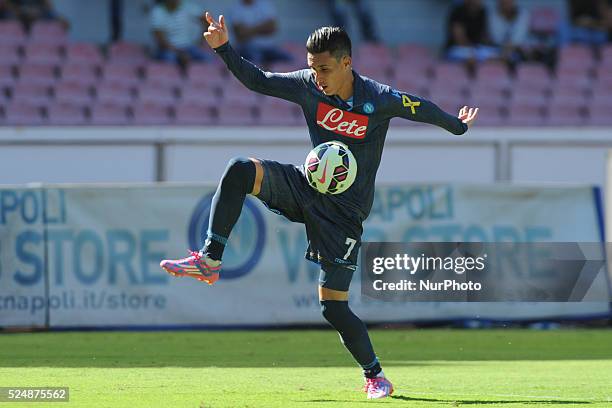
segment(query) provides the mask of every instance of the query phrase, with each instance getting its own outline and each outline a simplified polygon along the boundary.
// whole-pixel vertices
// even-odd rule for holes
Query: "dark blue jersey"
[[[241,58],[227,42],[215,50],[225,62],[230,71],[248,88],[256,92],[284,99],[299,104],[304,113],[313,147],[325,142],[336,140],[348,145],[358,164],[358,172],[353,185],[345,192],[335,195],[328,195],[329,199],[359,215],[362,220],[366,219],[373,205],[375,178],[381,159],[382,151],[390,120],[395,117],[433,124],[441,127],[456,135],[464,134],[467,130],[467,125],[454,116],[446,113],[430,101],[391,88],[354,72],[353,108],[337,96],[330,97],[323,94],[315,84],[313,72],[308,69],[287,73],[276,73],[264,72],[250,62]]]

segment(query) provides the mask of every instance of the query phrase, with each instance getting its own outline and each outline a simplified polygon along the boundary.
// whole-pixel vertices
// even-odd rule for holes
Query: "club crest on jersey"
[[[372,103],[368,102],[366,102],[363,107],[363,111],[368,114],[370,114],[374,112],[374,106]]]
[[[317,110],[317,124],[321,127],[340,135],[356,139],[361,139],[365,138],[369,121],[368,116],[345,111],[327,104],[319,102]]]

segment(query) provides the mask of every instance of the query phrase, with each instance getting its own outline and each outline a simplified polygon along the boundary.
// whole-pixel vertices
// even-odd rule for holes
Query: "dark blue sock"
[[[321,302],[322,313],[326,320],[337,330],[341,337],[343,343],[358,363],[364,370],[364,375],[374,377],[381,371],[381,369],[375,354],[365,325],[350,309],[347,301],[336,301],[326,300]]]
[[[250,159],[240,158],[234,158],[229,162],[216,191],[211,204],[211,210],[206,242],[202,251],[213,260],[221,260],[228,238],[241,213],[243,205],[246,195],[252,191],[256,174],[255,164]]]

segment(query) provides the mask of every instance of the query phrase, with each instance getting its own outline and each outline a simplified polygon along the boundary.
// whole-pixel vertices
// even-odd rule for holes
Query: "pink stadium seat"
[[[548,107],[548,111],[547,124],[557,126],[579,126],[585,124],[585,102],[580,100],[565,98],[553,97]]]
[[[530,25],[530,31],[536,34],[545,35],[551,35],[556,33],[560,27],[561,19],[557,10],[552,7],[538,7],[531,10]]]
[[[48,122],[51,125],[86,125],[87,121],[84,114],[84,109],[82,106],[68,103],[56,103],[49,106],[47,110]]]
[[[21,58],[18,52],[18,46],[14,44],[4,44],[0,42],[0,66],[18,66],[21,62]]]
[[[20,67],[19,72],[19,77],[20,81],[46,85],[51,86],[56,82],[55,72],[55,68],[53,65],[41,64],[25,64]]]
[[[507,118],[503,115],[499,109],[493,109],[489,107],[485,106],[481,106],[479,110],[479,114],[477,120],[478,126],[487,126],[496,127],[503,126],[507,125]],[[473,106],[478,106],[477,104]]]
[[[175,91],[173,87],[165,86],[152,86],[148,83],[143,83],[139,88],[137,93],[140,103],[150,103],[162,106],[166,106],[168,107],[176,103],[176,96]]]
[[[602,105],[592,105],[589,110],[588,120],[587,123],[592,126],[612,126],[612,104],[608,106]]]
[[[469,79],[468,74],[463,64],[442,62],[437,64],[433,67],[435,80],[437,81],[446,81],[446,83],[450,83],[454,82],[459,83],[467,83]]]
[[[75,62],[73,63],[67,63],[61,67],[61,74],[62,80],[67,81],[74,83],[79,83],[84,85],[93,86],[98,82],[98,78],[96,74],[96,68],[92,65]]]
[[[91,118],[90,123],[93,125],[114,125],[116,126],[128,124],[127,110],[126,110],[125,106],[109,103],[95,104],[91,110]]]
[[[234,85],[232,86],[226,86],[223,90],[223,99],[222,97],[223,104],[233,104],[239,106],[243,108],[249,106],[254,106],[258,104],[259,100],[259,95],[249,90],[245,87],[241,85]]]
[[[126,42],[116,42],[111,45],[109,49],[109,59],[111,62],[122,63],[126,63],[139,66],[145,64],[147,60],[147,57],[142,46],[134,43]]]
[[[477,79],[480,81],[484,80],[497,81],[509,81],[509,74],[508,69],[505,63],[499,62],[490,62],[492,61],[484,63],[478,67],[477,75]]]
[[[5,124],[17,126],[36,126],[46,124],[40,108],[41,107],[20,102],[14,102],[5,108]]]
[[[258,124],[269,126],[275,125],[280,126],[295,126],[300,124],[297,108],[289,104],[276,105],[272,104],[264,104],[259,109]]]
[[[12,21],[0,21],[0,43],[3,44],[17,45],[18,46],[24,44],[26,41],[26,36],[22,26],[20,22],[16,21]]]
[[[54,90],[55,99],[58,103],[85,106],[89,106],[93,101],[90,86],[82,84],[82,83],[63,80],[57,84]]]
[[[137,84],[141,81],[138,75],[138,66],[120,63],[117,64],[109,63],[104,65],[102,69],[102,75],[105,81],[108,82],[118,83],[123,85],[127,87],[139,85]]]
[[[186,104],[190,103],[197,104],[205,106],[212,107],[219,103],[220,99],[212,88],[205,86],[191,86],[188,84],[182,88],[180,93],[181,95],[180,102]]]
[[[221,85],[225,82],[220,66],[208,63],[191,63],[187,70],[187,80],[192,84],[202,84],[214,86]]]
[[[540,108],[526,104],[516,103],[512,103],[509,108],[507,124],[511,126],[541,126],[545,124],[545,120],[542,108]]]
[[[428,95],[429,80],[421,75],[412,75],[408,76],[403,76],[395,80],[395,88],[402,91],[418,96],[422,96],[424,97]]]
[[[18,81],[13,89],[13,93],[12,98],[14,103],[17,102],[24,105],[43,107],[47,105],[50,101],[49,87],[47,85],[43,84],[20,80]]]
[[[585,45],[570,45],[560,49],[559,54],[559,59],[558,64],[560,68],[567,66],[568,68],[575,67],[579,69],[592,68],[595,62],[593,51]]]
[[[465,97],[468,87],[468,83],[463,83],[459,81],[455,81],[451,79],[443,79],[441,78],[429,84],[428,91],[430,98],[451,97]]]
[[[605,107],[609,109],[612,110],[612,93],[603,91],[599,91],[594,93],[592,98],[589,102],[590,106]]]
[[[422,60],[431,61],[433,57],[430,49],[420,44],[414,43],[402,43],[397,48],[397,53],[398,59],[411,60]]]
[[[394,59],[390,49],[383,44],[375,43],[363,43],[359,46],[358,46],[354,57],[358,60],[362,62],[362,66],[366,61],[370,61],[373,63],[377,63],[384,66],[389,66],[393,65]]]
[[[32,43],[31,42],[26,44],[24,51],[25,55],[25,63],[31,64],[61,65],[63,59],[60,53],[60,49],[56,44]]]
[[[67,41],[67,35],[65,30],[61,23],[56,21],[38,21],[33,24],[30,33],[30,42],[45,44],[64,45]]]
[[[607,89],[612,91],[612,67],[599,66],[596,72],[596,79],[594,85],[595,90],[602,88]]]
[[[612,67],[612,45],[606,45],[601,48],[601,58],[600,65],[606,67],[609,69]]]
[[[550,89],[552,79],[549,72],[546,67],[540,64],[525,63],[520,65],[517,70],[516,78],[513,87],[522,86],[533,88],[537,88],[542,91]]]
[[[147,65],[145,71],[145,76],[147,80],[152,81],[162,81],[168,84],[172,84],[177,85],[182,83],[183,79],[177,65],[168,63],[153,62]]]
[[[250,107],[243,106],[239,106],[232,104],[222,104],[217,108],[218,116],[218,124],[226,126],[251,126],[256,124],[255,118]]]
[[[447,112],[454,115],[458,113],[463,106],[467,105],[467,101],[465,97],[461,95],[457,94],[453,95],[454,94],[438,95],[432,94],[431,101],[437,105],[442,109]]]
[[[98,103],[116,105],[125,107],[131,104],[134,99],[130,88],[122,84],[111,82],[104,82],[96,87],[96,99]]]
[[[102,53],[96,45],[89,43],[80,43],[71,43],[66,46],[66,59],[68,63],[75,64],[81,64],[91,66],[99,66],[103,64],[104,60]]]
[[[210,106],[203,104],[180,102],[175,109],[175,124],[180,125],[192,126],[213,125],[215,122],[215,118],[212,113]]]
[[[133,108],[133,118],[131,123],[135,125],[143,125],[147,126],[156,125],[167,125],[171,123],[168,106],[148,101],[147,102],[137,103]]]
[[[489,107],[493,109],[498,109],[507,104],[508,100],[506,96],[500,91],[494,91],[482,88],[472,89],[470,100],[470,105],[475,106],[482,108],[481,111],[486,107]]]
[[[0,65],[0,89],[12,89],[16,82],[13,72],[13,70],[11,66]]]

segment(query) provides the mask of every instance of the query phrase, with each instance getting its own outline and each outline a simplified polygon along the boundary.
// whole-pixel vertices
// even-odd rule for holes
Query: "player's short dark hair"
[[[327,50],[334,58],[339,59],[344,56],[351,56],[351,41],[346,31],[340,27],[333,27],[329,26],[316,29],[308,38],[306,45],[307,51],[312,54],[325,53]]]

